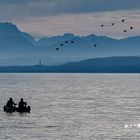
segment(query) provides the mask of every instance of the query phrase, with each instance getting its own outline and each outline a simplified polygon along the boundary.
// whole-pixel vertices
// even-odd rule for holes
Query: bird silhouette
[[[99,26],[104,27],[103,23],[102,25]]]
[[[114,23],[112,23],[112,26],[116,24]]]
[[[66,45],[68,42],[69,41],[65,41]]]
[[[71,43],[74,43],[74,41],[71,41]]]
[[[125,21],[125,19],[122,19],[123,24]]]
[[[60,44],[60,46],[63,46],[65,44]]]
[[[97,47],[97,44],[94,44],[94,47]]]
[[[57,52],[59,49],[60,48],[56,48]]]
[[[127,32],[127,30],[124,30],[124,32]]]
[[[130,28],[131,30],[134,29],[131,25]]]

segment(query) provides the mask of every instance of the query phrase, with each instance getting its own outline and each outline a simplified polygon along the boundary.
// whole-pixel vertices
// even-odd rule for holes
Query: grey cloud
[[[110,11],[123,10],[136,10],[140,8],[140,0],[0,0],[0,18],[2,19],[6,18],[6,17],[10,19],[15,18],[25,18],[31,16],[35,17],[38,16],[48,16],[52,15],[69,14],[87,13],[94,12]]]
[[[26,4],[31,0],[0,0],[0,5],[15,4],[13,5],[22,4]]]

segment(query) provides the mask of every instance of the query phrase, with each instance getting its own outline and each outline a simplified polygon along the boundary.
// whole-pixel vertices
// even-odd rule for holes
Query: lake
[[[140,139],[140,74],[0,74],[0,139],[3,140],[50,140],[121,140],[136,140]],[[31,113],[24,114],[14,113],[7,113],[3,112],[3,105],[5,105],[7,101],[11,96],[17,104],[22,96],[31,107]]]

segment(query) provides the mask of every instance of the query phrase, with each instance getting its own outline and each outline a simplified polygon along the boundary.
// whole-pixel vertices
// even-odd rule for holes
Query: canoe
[[[17,108],[19,107],[14,107],[11,109],[5,105],[4,104],[3,110],[8,113],[18,112],[21,113],[27,113],[25,112],[30,113],[31,109],[30,106],[27,107],[23,109]]]

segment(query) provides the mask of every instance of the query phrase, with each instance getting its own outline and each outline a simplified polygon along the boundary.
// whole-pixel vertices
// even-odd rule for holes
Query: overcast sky
[[[80,35],[87,35],[93,33],[99,35],[106,35],[119,38],[129,36],[140,35],[140,0],[0,0],[0,21],[7,21],[15,23],[20,29],[29,33],[36,37],[57,35],[69,32]],[[124,34],[123,31],[125,28],[126,30],[132,25],[134,26],[134,30],[128,32]],[[121,21],[122,17],[126,19],[126,24],[122,25]],[[99,28],[100,24],[105,24],[105,27],[103,29]],[[117,23],[114,27],[110,26],[110,25],[113,22]]]

